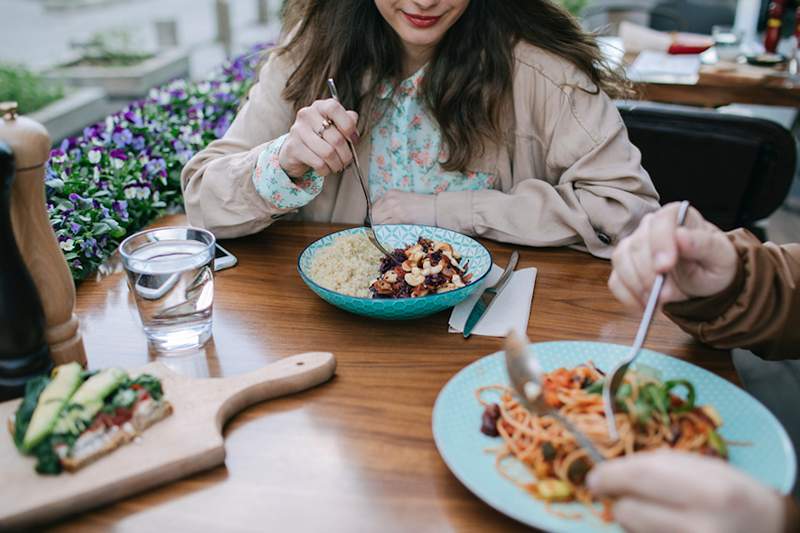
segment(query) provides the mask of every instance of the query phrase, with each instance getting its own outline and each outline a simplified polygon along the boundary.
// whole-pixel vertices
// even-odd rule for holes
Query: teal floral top
[[[369,190],[374,202],[391,189],[426,194],[434,194],[446,191],[480,190],[493,188],[497,177],[489,173],[448,171],[441,170],[440,162],[448,157],[438,125],[425,108],[419,89],[425,71],[425,66],[394,89],[388,81],[380,85],[378,97],[386,102],[387,106],[371,131],[371,151],[369,163]],[[292,180],[279,165],[278,156],[287,133],[270,143],[260,155],[253,176],[255,187],[263,198],[279,209],[297,209],[307,204],[321,192],[324,178],[311,171],[301,179]]]

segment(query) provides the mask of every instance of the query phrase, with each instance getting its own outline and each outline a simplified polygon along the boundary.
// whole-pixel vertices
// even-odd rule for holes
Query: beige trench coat
[[[513,105],[504,121],[508,126],[504,138],[491,141],[481,157],[476,157],[468,169],[496,174],[498,189],[439,193],[435,197],[436,226],[510,243],[534,246],[577,245],[600,257],[608,257],[615,243],[635,228],[642,216],[658,207],[658,196],[646,171],[641,167],[639,150],[629,141],[625,127],[613,102],[604,94],[590,94],[578,87],[594,90],[592,82],[572,64],[525,42],[516,46],[513,82]],[[182,181],[186,210],[191,224],[207,228],[223,239],[259,232],[284,215],[306,220],[355,224],[362,223],[367,207],[352,167],[326,180],[322,194],[294,214],[276,208],[260,196],[251,181],[256,161],[266,144],[286,133],[295,119],[291,104],[281,97],[286,81],[294,67],[288,55],[272,54],[228,132],[194,157],[183,170]],[[360,161],[369,161],[370,135],[362,135],[357,148]]]

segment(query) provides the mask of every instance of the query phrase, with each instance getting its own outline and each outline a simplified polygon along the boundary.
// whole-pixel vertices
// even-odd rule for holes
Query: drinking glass
[[[714,41],[717,54],[719,61],[735,62],[740,53],[740,49],[742,42],[742,33],[729,26],[716,25],[712,27],[712,37]]]
[[[189,227],[167,227],[143,231],[126,238],[119,247],[130,290],[134,296],[143,327],[148,340],[156,350],[164,352],[195,349],[203,345],[211,337],[213,294],[214,290],[213,267],[215,244],[215,237],[206,230]]]

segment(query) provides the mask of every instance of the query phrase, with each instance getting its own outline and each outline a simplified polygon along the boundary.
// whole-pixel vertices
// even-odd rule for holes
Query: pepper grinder
[[[57,365],[74,361],[86,366],[86,355],[79,329],[79,322],[74,312],[75,298],[75,287],[67,264],[58,244],[47,214],[44,187],[44,167],[49,155],[51,140],[45,128],[40,124],[26,117],[17,115],[17,104],[12,103],[0,103],[0,139],[9,145],[15,157],[16,177],[11,188],[10,202],[11,224],[19,251],[40,296],[46,324],[45,335],[52,361]]]
[[[45,335],[45,323],[44,314],[37,290],[18,250],[11,225],[10,199],[14,175],[14,157],[10,146],[0,140],[0,252],[0,326],[0,401],[20,396],[24,392],[25,383],[31,378],[49,371],[52,365]]]

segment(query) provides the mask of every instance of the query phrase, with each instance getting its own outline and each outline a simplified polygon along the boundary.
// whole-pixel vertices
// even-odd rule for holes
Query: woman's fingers
[[[337,101],[332,99],[321,100],[315,101],[311,107],[315,109],[319,115],[332,121],[338,131],[343,135],[355,142],[357,139],[357,121],[358,117],[357,113],[350,111],[346,111],[342,105]]]
[[[323,132],[322,139],[334,148],[339,158],[343,165],[343,168],[350,164],[352,157],[349,147],[344,137],[334,126],[328,128]]]
[[[335,148],[316,133],[321,126],[324,119],[315,111],[309,108],[304,108],[308,110],[304,113],[302,108],[297,114],[298,120],[292,128],[296,131],[300,138],[306,146],[328,165],[332,172],[339,172],[344,168],[344,164]],[[310,126],[316,122],[317,126]],[[299,113],[303,113],[302,118]]]
[[[333,173],[332,169],[327,165],[325,161],[321,158],[303,143],[299,141],[292,149],[291,155],[299,161],[303,161],[304,165],[311,168],[318,176],[327,176]],[[301,176],[293,176],[298,178]]]

